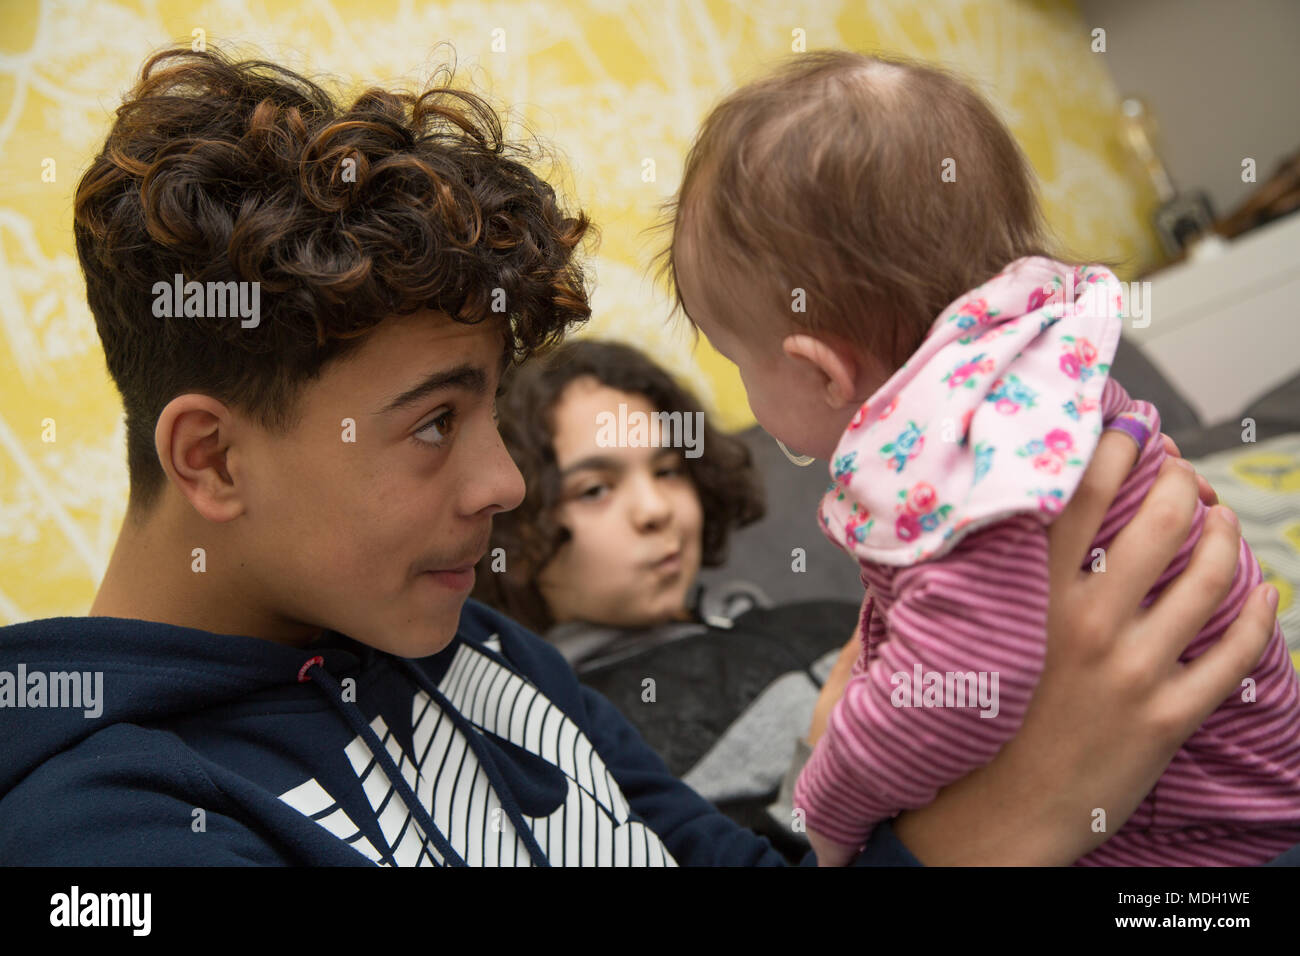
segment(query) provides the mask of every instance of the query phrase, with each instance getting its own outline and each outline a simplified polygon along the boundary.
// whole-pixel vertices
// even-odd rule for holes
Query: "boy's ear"
[[[868,396],[858,397],[867,386],[865,370],[850,349],[813,335],[804,333],[795,333],[785,337],[782,342],[783,351],[787,356],[808,362],[818,370],[824,379],[826,402],[835,410],[851,404],[859,404]]]
[[[206,395],[190,393],[175,397],[160,414],[155,431],[155,445],[160,463],[169,478],[202,517],[217,523],[232,520],[244,511],[242,497],[230,475],[228,459],[233,422],[229,408],[219,401]]]

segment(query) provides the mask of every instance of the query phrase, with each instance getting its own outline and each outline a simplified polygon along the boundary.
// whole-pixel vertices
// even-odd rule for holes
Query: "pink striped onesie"
[[[863,617],[863,654],[795,788],[794,806],[803,810],[808,827],[843,845],[861,846],[879,821],[932,802],[938,790],[988,762],[1019,728],[1044,662],[1048,601],[1047,526],[1069,500],[1105,426],[1159,433],[1159,414],[1151,404],[1134,400],[1107,374],[1122,326],[1120,286],[1104,267],[1079,268],[1036,257],[1018,261],[943,311],[922,346],[858,412],[837,447],[820,516],[824,533],[859,560],[868,597]],[[1262,863],[1300,842],[1300,683],[1277,625],[1249,685],[1227,699],[1187,741],[1125,826],[1077,865],[1246,865]],[[1161,441],[1149,439],[1104,521],[1083,568],[1101,572],[1110,543],[1136,513],[1166,455]],[[1194,659],[1222,635],[1262,576],[1245,540],[1230,594],[1181,658]],[[1193,532],[1143,603],[1148,605],[1186,565],[1208,508],[1198,503]]]

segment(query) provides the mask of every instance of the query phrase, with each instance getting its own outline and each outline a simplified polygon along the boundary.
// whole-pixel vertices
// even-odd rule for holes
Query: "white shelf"
[[[1183,262],[1155,274],[1150,280],[1150,301],[1143,301],[1145,328],[1138,328],[1132,318],[1125,323],[1125,334],[1141,347],[1148,358],[1183,394],[1207,426],[1237,417],[1253,400],[1300,372],[1300,214],[1294,214],[1248,233],[1228,244],[1222,254],[1202,260]]]

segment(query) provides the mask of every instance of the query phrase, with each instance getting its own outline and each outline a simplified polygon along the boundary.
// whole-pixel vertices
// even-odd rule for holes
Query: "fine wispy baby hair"
[[[793,328],[829,334],[897,368],[914,352],[943,308],[1020,257],[1055,254],[1036,199],[1033,171],[1015,139],[981,95],[950,71],[902,57],[839,51],[805,53],[724,98],[707,116],[688,154],[679,193],[666,205],[660,226],[672,236],[657,258],[660,276],[671,276],[675,307],[687,315],[698,305],[736,329],[755,326],[781,334]],[[682,302],[677,271],[688,258],[701,277],[702,303]],[[753,312],[736,313],[736,301],[752,304]]]

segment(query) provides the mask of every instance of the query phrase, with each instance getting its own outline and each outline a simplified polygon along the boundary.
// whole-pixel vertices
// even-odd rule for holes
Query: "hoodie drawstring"
[[[298,675],[299,682],[312,681],[368,745],[406,806],[442,856],[446,865],[463,866],[468,865],[446,838],[405,780],[396,764],[357,706],[344,700],[341,685],[325,667],[323,657],[316,656],[305,662]],[[410,660],[396,659],[420,688],[424,690],[446,715],[450,717],[467,741],[487,775],[491,785],[528,850],[534,866],[551,866],[550,861],[542,850],[478,730],[452,705],[427,676]],[[388,857],[395,862],[395,847],[390,843]]]
[[[428,676],[410,660],[398,659],[415,681],[455,723],[469,742],[488,777],[492,788],[506,811],[520,838],[524,841],[534,865],[547,867],[551,866],[549,859],[538,843],[531,827],[524,818],[513,793],[504,778],[479,730],[464,717],[433,683]]]

